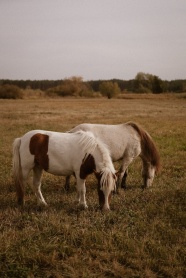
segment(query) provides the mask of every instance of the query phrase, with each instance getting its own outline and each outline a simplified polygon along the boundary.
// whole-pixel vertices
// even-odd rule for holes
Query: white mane
[[[97,146],[97,141],[95,137],[92,132],[88,131],[79,131],[75,133],[81,135],[79,142],[80,146],[82,150],[85,155],[92,154]]]

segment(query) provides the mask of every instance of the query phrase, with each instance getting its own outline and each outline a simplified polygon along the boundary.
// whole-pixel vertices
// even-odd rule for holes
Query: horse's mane
[[[139,135],[141,139],[141,143],[142,153],[143,159],[144,159],[148,162],[150,162],[155,168],[156,166],[156,172],[160,171],[161,166],[160,163],[160,156],[156,146],[151,137],[147,132],[138,125],[137,124],[132,122],[128,122],[127,125],[129,125],[135,130],[136,130]]]
[[[89,154],[93,154],[96,148],[99,150],[102,157],[102,162],[99,163],[99,164],[101,171],[102,178],[101,179],[101,185],[107,187],[111,178],[113,179],[112,174],[113,173],[114,175],[115,171],[110,155],[110,152],[106,144],[105,145],[102,141],[95,137],[93,133],[89,131],[79,131],[75,133],[78,134],[82,135],[81,136],[79,143],[85,155],[85,156],[84,160]]]
[[[87,154],[92,154],[96,148],[98,143],[97,142],[96,138],[95,137],[92,132],[88,131],[84,131],[80,130],[80,131],[75,132],[75,134],[80,135],[79,142],[81,149],[83,152],[85,156],[85,158],[89,155]]]

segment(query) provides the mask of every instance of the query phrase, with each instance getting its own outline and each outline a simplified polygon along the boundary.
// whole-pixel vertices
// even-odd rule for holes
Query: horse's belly
[[[73,160],[72,162],[69,155],[67,156],[62,155],[59,153],[57,154],[54,155],[56,156],[49,156],[49,167],[47,172],[52,173],[50,174],[65,176],[72,175],[74,173],[74,169]]]
[[[49,167],[48,171],[46,171],[54,175],[61,176],[68,176],[73,174],[73,171],[72,170],[66,169],[65,168],[61,169],[61,167]]]
[[[123,158],[122,154],[113,154],[111,157],[113,162],[115,162],[121,160]]]
[[[109,148],[111,157],[113,162],[115,162],[121,160],[123,157],[124,150],[126,146],[124,144],[120,143],[119,144],[115,142],[117,141],[111,141],[113,142],[108,142],[107,145]]]

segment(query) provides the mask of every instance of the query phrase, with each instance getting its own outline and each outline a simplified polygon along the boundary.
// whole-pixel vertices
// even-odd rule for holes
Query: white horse
[[[120,184],[122,188],[126,189],[126,181],[128,170],[127,170],[130,163],[138,156],[140,156],[143,162],[143,166],[142,175],[144,182],[143,188],[151,186],[155,175],[160,169],[160,157],[157,149],[150,135],[143,129],[136,124],[131,122],[115,125],[93,124],[81,124],[75,127],[68,132],[72,133],[81,130],[86,131],[90,131],[103,142],[107,145],[110,151],[111,157],[114,162],[117,161],[122,160],[117,186],[117,188]],[[69,175],[66,179],[65,187],[68,191],[70,178]]]
[[[76,133],[63,133],[39,130],[32,130],[20,138],[16,138],[13,144],[13,175],[15,183],[18,201],[19,204],[24,205],[24,190],[28,176],[31,170],[33,170],[33,183],[32,188],[37,198],[39,204],[47,205],[45,200],[41,192],[41,179],[43,170],[52,174],[66,176],[75,175],[77,183],[78,201],[81,206],[87,207],[85,195],[86,191],[85,182],[87,175],[95,172],[98,182],[98,191],[100,208],[109,209],[109,204],[111,193],[111,191],[115,190],[116,182],[116,176],[114,167],[108,150],[105,145],[90,132],[80,131]]]

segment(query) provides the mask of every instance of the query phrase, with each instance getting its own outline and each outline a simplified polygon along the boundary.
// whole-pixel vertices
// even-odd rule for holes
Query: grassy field
[[[186,192],[186,99],[180,97],[161,95],[161,96],[115,99],[46,99],[0,100],[0,228],[0,277],[4,278],[9,277],[17,278],[28,277],[54,278],[65,277],[87,277],[91,278],[104,277],[147,277],[151,278],[160,277],[185,278],[186,268],[186,232],[185,228],[186,220],[185,208]],[[33,129],[45,129],[65,132],[78,124],[83,122],[113,124],[121,123],[128,121],[135,121],[145,128],[151,135],[159,149],[161,157],[162,171],[155,179],[152,188],[142,191],[141,162],[139,158],[130,166],[127,191],[120,190],[119,194],[112,197],[111,204],[111,211],[103,214],[98,208],[98,199],[95,179],[93,175],[87,179],[87,195],[88,210],[82,210],[76,206],[76,191],[74,178],[69,193],[64,191],[64,177],[57,177],[44,173],[42,191],[49,206],[41,209],[37,206],[36,199],[28,186],[26,192],[26,202],[24,210],[19,209],[16,202],[15,190],[11,175],[12,151],[12,143],[14,139]],[[119,163],[115,163],[115,169],[119,168]]]

